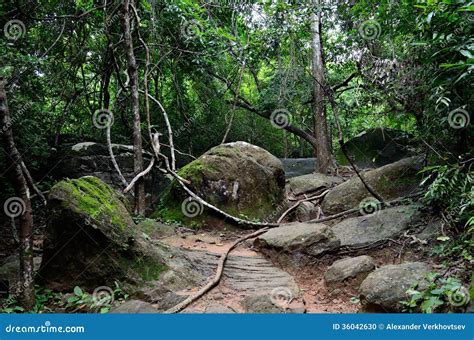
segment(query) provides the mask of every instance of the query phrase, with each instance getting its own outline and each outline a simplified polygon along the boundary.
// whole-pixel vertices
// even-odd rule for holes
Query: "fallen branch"
[[[306,223],[319,223],[335,219],[343,216],[357,212],[361,209],[357,208],[353,208],[339,213],[322,218],[310,220]]]
[[[123,193],[126,193],[130,191],[138,180],[149,173],[152,169],[154,165],[155,161],[155,157],[152,157],[152,158],[148,167],[137,175],[123,191]]]
[[[299,204],[305,201],[308,201],[318,199],[323,197],[330,191],[328,190],[327,190],[323,192],[323,193],[316,196],[309,197],[304,199],[300,200],[284,212],[278,220],[277,223],[281,223],[281,222],[287,214],[299,206]]]
[[[255,232],[242,237],[234,242],[221,257],[219,261],[216,273],[214,278],[195,294],[189,297],[177,305],[164,312],[167,314],[171,314],[180,312],[192,303],[198,300],[213,288],[218,285],[222,277],[224,269],[225,263],[231,251],[240,243],[251,238],[254,238],[268,231],[268,228],[264,228]]]

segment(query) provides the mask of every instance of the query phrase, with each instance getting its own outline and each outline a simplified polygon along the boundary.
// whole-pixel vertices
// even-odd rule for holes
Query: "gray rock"
[[[409,145],[412,143],[410,135],[403,131],[384,128],[375,128],[363,132],[353,138],[349,139],[345,144],[349,154],[353,158],[355,163],[359,168],[376,167],[382,166],[397,161],[410,155],[410,150]],[[340,149],[336,152],[335,156],[339,165],[348,165],[348,161]]]
[[[432,221],[424,226],[416,235],[417,238],[424,241],[434,240],[437,236],[441,235],[442,226],[444,222],[440,219],[435,219],[437,220]]]
[[[288,180],[288,184],[289,188],[294,195],[299,195],[305,193],[312,192],[322,188],[328,188],[340,183],[343,181],[341,178],[334,176],[330,176],[318,173],[309,174],[291,178]]]
[[[242,300],[241,304],[244,308],[247,313],[260,313],[269,314],[284,313],[284,309],[277,305],[272,302],[270,296],[266,295],[260,295],[256,296],[249,296]]]
[[[303,175],[309,174],[314,172],[316,168],[316,158],[282,158],[281,161],[283,165],[286,177],[286,178],[290,178]]]
[[[417,262],[405,263],[398,265],[388,265],[380,268],[369,274],[367,278],[361,283],[360,290],[361,301],[369,308],[376,310],[380,310],[388,312],[398,312],[402,310],[402,306],[399,302],[408,298],[406,292],[414,283],[419,282],[423,288],[423,281],[430,269],[426,263]]]
[[[285,176],[282,165],[279,159],[260,147],[244,142],[236,142],[219,145],[209,150],[196,160],[179,170],[179,175],[188,180],[193,191],[208,202],[227,212],[237,216],[242,213],[249,219],[267,219],[274,214],[275,208],[286,204],[284,191],[285,187]],[[224,223],[221,218],[217,218],[206,210],[200,209],[195,205],[198,211],[191,211],[185,201],[189,196],[178,183],[173,182],[169,193],[163,197],[162,203],[153,216],[168,219],[172,218],[188,225],[216,227]]]
[[[384,200],[389,200],[408,195],[417,191],[420,180],[418,173],[422,166],[423,157],[411,157],[363,173],[364,178]],[[366,198],[371,196],[357,176],[353,178],[331,189],[324,199],[322,204],[322,208],[325,213],[330,215],[350,209],[359,207],[362,201]]]
[[[187,296],[181,295],[179,295],[173,292],[169,292],[165,294],[157,301],[157,307],[161,310],[165,311],[177,305],[183,301],[187,298]]]
[[[136,284],[156,279],[165,268],[161,259],[150,242],[146,241],[137,231],[136,227],[121,198],[111,187],[95,177],[89,176],[78,179],[59,181],[50,191],[48,205],[49,212],[45,236],[43,258],[40,270],[40,278],[43,284],[55,290],[70,291],[76,286],[89,290],[102,286],[114,287],[115,281]]]
[[[306,202],[301,202],[296,209],[295,212],[296,219],[301,222],[304,222],[310,220],[317,212],[317,210],[314,204],[310,202],[304,201]]]
[[[315,256],[339,247],[340,242],[329,227],[323,224],[301,223],[292,223],[284,224],[280,227],[271,229],[264,234],[255,239],[255,246],[262,248],[271,248],[291,253],[294,252],[300,252],[309,255]]]
[[[152,314],[160,312],[149,303],[143,301],[137,300],[129,300],[116,307],[112,308],[109,313],[116,314]]]
[[[177,225],[167,224],[151,219],[145,219],[138,223],[136,228],[145,234],[149,237],[153,239],[157,239],[171,236],[176,235],[178,226]]]
[[[410,205],[408,206],[399,206],[385,209],[369,215],[350,218],[346,219],[332,227],[333,232],[341,242],[341,246],[357,247],[388,239],[397,237],[400,233],[409,227],[410,223],[416,219],[419,215],[417,206]]]
[[[133,298],[154,304],[159,311],[164,311],[169,309],[173,307],[181,302],[187,298],[187,296],[177,294],[166,287],[162,282],[158,281],[153,281],[148,284],[148,287],[141,287],[133,294]]]
[[[213,303],[209,305],[206,308],[204,313],[209,314],[229,314],[236,313],[236,311],[229,307],[221,304]]]
[[[272,295],[257,295],[253,296],[249,296],[245,298],[241,301],[241,304],[247,313],[255,313],[274,314],[279,313],[296,314],[305,313],[306,309],[302,303],[291,301],[293,297],[291,296],[282,296],[282,299],[280,300],[275,297],[272,298]]]
[[[58,180],[66,178],[76,179],[85,176],[95,176],[111,186],[117,190],[123,190],[123,184],[114,166],[107,147],[105,144],[90,142],[84,142],[76,144],[64,144],[50,161],[56,166],[51,170],[51,175]],[[135,172],[133,166],[133,145],[112,144],[112,148],[114,156],[125,179],[129,182],[135,177]],[[148,195],[151,197],[151,201],[155,201],[158,197],[169,184],[171,181],[157,170],[152,170],[145,178],[145,187]],[[152,155],[146,152],[144,154],[144,161],[147,165]],[[187,161],[180,164],[185,164],[191,160],[186,160]],[[182,155],[178,155],[179,161]]]
[[[325,280],[327,284],[331,284],[341,282],[349,278],[356,278],[361,281],[375,268],[375,262],[373,258],[367,255],[363,255],[357,257],[347,258],[336,261],[328,268],[324,275]]]

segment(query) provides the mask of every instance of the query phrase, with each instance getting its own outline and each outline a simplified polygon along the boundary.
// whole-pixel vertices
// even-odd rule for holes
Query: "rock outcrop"
[[[424,280],[430,269],[426,263],[418,262],[410,262],[397,265],[388,265],[380,268],[369,274],[367,278],[361,284],[360,289],[361,301],[365,304],[368,309],[376,311],[397,312],[402,311],[402,306],[399,302],[407,299],[406,291],[415,283],[419,283],[422,288]]]
[[[334,176],[330,176],[318,173],[312,173],[310,174],[304,175],[291,178],[288,181],[288,185],[289,191],[295,195],[298,195],[315,191],[319,189],[329,188],[333,186],[342,182],[341,178]]]
[[[363,132],[346,142],[345,144],[349,154],[353,158],[356,165],[361,168],[369,168],[378,167],[395,162],[401,159],[408,157],[410,153],[411,136],[402,131],[384,128],[374,128]],[[340,149],[336,154],[337,164],[344,165],[350,164]]]
[[[166,267],[152,246],[137,231],[136,227],[123,202],[123,197],[119,196],[112,188],[96,177],[89,176],[78,179],[66,180],[57,183],[51,190],[49,196],[49,215],[45,235],[44,252],[40,272],[40,280],[49,287],[58,290],[71,290],[76,286],[92,290],[100,286],[113,286],[115,281],[123,281],[132,284],[139,284],[146,281],[156,279]]]
[[[382,196],[384,200],[389,200],[411,194],[417,191],[420,181],[418,174],[422,167],[422,157],[411,157],[363,173],[364,179]],[[363,200],[371,196],[358,177],[355,176],[347,181],[334,187],[325,197],[322,204],[323,211],[327,214],[333,214],[353,208],[359,207],[363,202]]]
[[[197,194],[208,202],[232,215],[249,219],[267,220],[274,212],[277,207],[284,205],[284,196],[285,176],[281,162],[275,157],[264,149],[245,142],[236,142],[216,146],[208,151],[196,160],[185,166],[179,171],[179,175],[190,182],[189,187]],[[222,218],[213,218],[212,212],[206,211],[196,202],[187,200],[189,196],[178,183],[173,182],[154,215],[168,221],[179,221],[191,226],[214,225],[222,224]]]
[[[286,178],[290,178],[299,176],[313,173],[316,168],[316,158],[282,158],[281,161],[283,165],[286,177]]]
[[[361,256],[345,258],[340,260],[335,261],[327,270],[324,275],[325,282],[329,285],[340,283],[349,278],[354,278],[360,283],[371,271],[375,269],[375,262],[373,258],[366,255]]]
[[[124,186],[114,166],[106,145],[92,142],[84,142],[72,145],[65,145],[61,147],[54,157],[51,163],[55,165],[51,173],[55,179],[59,179],[70,178],[75,179],[86,176],[93,176],[98,178],[118,190],[123,190]],[[117,163],[125,179],[129,182],[135,177],[133,165],[133,145],[112,144],[112,149]],[[145,185],[147,193],[154,201],[166,186],[170,183],[169,179],[157,170],[153,170],[145,178]],[[151,159],[151,154],[144,152],[144,164],[148,164]]]
[[[292,223],[284,224],[278,228],[274,228],[256,238],[254,244],[259,248],[266,248],[289,253],[301,253],[306,255],[315,256],[320,255],[328,251],[338,248],[340,244],[340,240],[336,238],[331,228],[323,224],[301,223]]]
[[[406,230],[413,221],[419,216],[417,205],[409,205],[407,206],[400,206],[389,208],[367,215],[349,218],[333,226],[332,230],[337,238],[341,240],[341,246],[346,246],[355,248],[368,245],[377,242],[394,238],[400,235],[402,231]]]

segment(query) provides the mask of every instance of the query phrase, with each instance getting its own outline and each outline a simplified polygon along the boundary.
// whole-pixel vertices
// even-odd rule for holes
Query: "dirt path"
[[[225,267],[223,280],[216,288],[195,303],[185,309],[184,313],[193,313],[214,312],[221,313],[266,311],[268,307],[265,302],[257,301],[258,297],[267,296],[280,307],[282,312],[335,313],[354,313],[360,309],[360,305],[354,297],[358,295],[355,290],[345,287],[341,289],[329,289],[325,286],[323,277],[327,264],[314,265],[310,264],[305,264],[297,268],[293,267],[283,270],[280,264],[273,263],[255,250],[252,245],[252,241],[247,241],[238,246],[231,254]],[[219,255],[223,254],[231,242],[245,233],[202,232],[198,234],[189,233],[170,237],[161,240],[166,244],[184,250],[201,272],[212,272]],[[184,295],[194,294],[200,287],[189,290],[183,290],[177,293]],[[243,307],[250,300],[250,306]]]

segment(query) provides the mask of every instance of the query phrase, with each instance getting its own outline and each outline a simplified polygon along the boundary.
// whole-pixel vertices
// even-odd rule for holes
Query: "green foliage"
[[[459,280],[455,278],[444,278],[435,273],[430,273],[422,283],[415,283],[406,293],[409,299],[405,301],[400,302],[404,307],[404,311],[413,312],[431,313],[436,312],[446,312],[452,310],[456,307],[460,307],[468,303],[469,301],[467,294]]]
[[[428,184],[425,196],[426,200],[431,204],[441,208],[452,222],[454,224],[460,223],[469,226],[473,226],[474,204],[473,186],[474,180],[474,172],[471,168],[472,164],[465,162],[462,164],[430,166],[420,172],[428,176],[422,181],[421,185]]]
[[[448,235],[443,235],[437,238],[439,242],[433,249],[432,253],[442,258],[449,259],[453,257],[460,257],[465,260],[472,261],[474,257],[474,243],[473,232],[474,201],[473,188],[474,174],[471,168],[473,164],[465,163],[460,164],[450,164],[427,167],[421,172],[426,175],[421,184],[427,186],[425,197],[428,203],[436,208],[442,213],[444,219],[448,222],[444,232]]]
[[[44,287],[36,286],[35,288],[36,304],[30,313],[52,313],[65,310],[68,311],[78,310],[96,313],[108,313],[115,302],[120,302],[128,299],[129,295],[122,290],[117,281],[110,295],[108,289],[105,294],[91,294],[82,290],[81,288],[76,286],[71,294],[58,293]],[[10,295],[0,306],[0,313],[23,313],[26,311],[19,305],[15,295]]]

